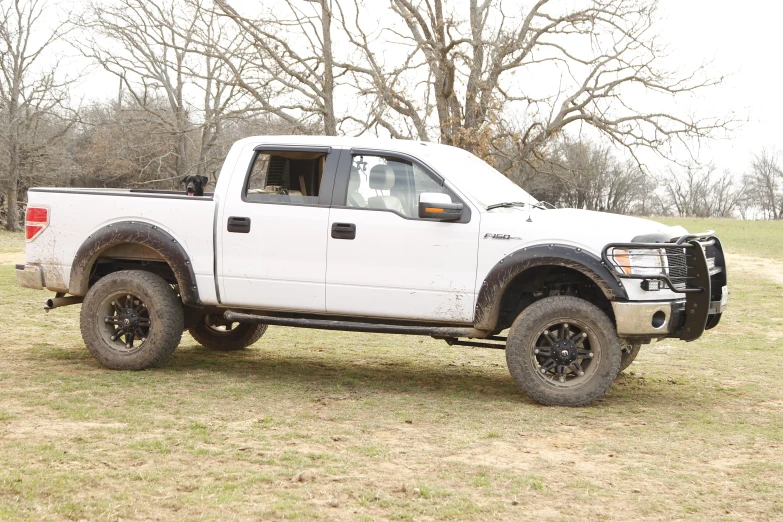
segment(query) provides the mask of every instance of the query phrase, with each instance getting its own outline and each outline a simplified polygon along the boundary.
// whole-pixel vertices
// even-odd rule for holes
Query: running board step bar
[[[464,337],[469,338],[484,338],[490,335],[490,332],[473,328],[416,326],[364,323],[360,322],[333,320],[317,319],[276,317],[241,313],[228,310],[224,313],[224,317],[227,321],[243,323],[251,323],[315,329],[377,333],[432,336],[439,339]]]
[[[455,338],[444,338],[445,342],[450,346],[464,346],[497,349],[505,349],[507,338],[498,336],[490,336],[481,340],[483,341],[501,341],[499,342],[482,342],[471,340],[466,341]]]

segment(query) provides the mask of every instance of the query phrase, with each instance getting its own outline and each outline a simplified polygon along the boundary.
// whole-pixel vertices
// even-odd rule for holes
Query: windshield
[[[448,153],[444,154],[438,154],[433,160],[437,159],[437,168],[443,172],[444,176],[465,192],[481,206],[485,208],[494,204],[509,202],[521,202],[526,204],[536,205],[538,201],[509,179],[482,160],[466,151],[449,146]]]

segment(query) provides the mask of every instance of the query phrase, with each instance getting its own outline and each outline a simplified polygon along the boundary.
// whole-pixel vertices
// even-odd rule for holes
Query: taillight
[[[42,233],[49,223],[49,208],[41,206],[36,206],[26,208],[25,225],[26,238],[29,242],[33,240]]]

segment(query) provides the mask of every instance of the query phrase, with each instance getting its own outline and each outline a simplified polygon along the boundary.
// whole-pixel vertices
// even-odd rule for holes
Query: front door
[[[330,214],[326,282],[326,309],[329,314],[423,320],[450,323],[473,323],[479,227],[479,213],[470,211],[470,207],[426,168],[402,158],[384,153],[358,154],[346,150],[340,163],[333,204]],[[448,193],[454,202],[463,202],[464,210],[462,222],[448,222],[420,219],[418,215],[418,196],[425,192]]]
[[[272,148],[256,147],[251,156],[252,165],[244,179],[239,176],[232,180],[218,225],[221,239],[219,251],[220,299],[222,304],[261,309],[324,312],[327,235],[329,208],[339,152],[325,148],[287,147]]]

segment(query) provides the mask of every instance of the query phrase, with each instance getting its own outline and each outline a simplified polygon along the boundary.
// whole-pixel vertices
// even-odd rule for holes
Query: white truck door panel
[[[475,293],[477,227],[469,223],[464,224],[409,220],[391,212],[341,208],[332,208],[330,223],[352,223],[356,225],[356,239],[350,240],[329,238],[327,270],[327,311],[334,314],[361,315],[376,317],[403,318],[451,322],[472,322]]]
[[[325,310],[324,278],[326,267],[326,248],[328,208],[306,207],[287,205],[247,203],[231,211],[232,216],[250,217],[250,233],[227,233],[228,215],[223,223],[222,260],[222,273],[223,287],[221,299],[225,304],[262,308],[321,311]]]
[[[219,267],[221,302],[227,305],[262,309],[325,312],[325,289],[327,230],[333,178],[339,152],[325,156],[326,148],[309,148],[324,155],[324,161],[311,157],[301,148],[286,152],[285,147],[275,146],[269,154],[259,151],[270,158],[261,182],[254,184],[255,166],[251,171],[249,181],[237,175],[232,182],[217,227],[221,246]],[[248,165],[257,156],[252,147],[242,160]],[[314,183],[320,185],[318,194],[308,195],[307,191],[315,191]],[[307,169],[317,169],[319,164],[322,171],[316,172]],[[246,222],[242,218],[249,219],[249,231]],[[275,158],[283,158],[276,165]]]
[[[412,171],[403,172],[407,167],[395,164],[397,183],[382,176],[394,177],[394,173],[383,174],[371,184],[371,169],[366,168],[374,161],[366,155],[360,158],[357,154],[351,162],[346,150],[341,163],[335,193],[348,187],[347,206],[335,206],[330,211],[330,226],[355,225],[355,239],[340,239],[330,230],[328,245],[326,285],[326,310],[331,314],[409,319],[462,323],[472,323],[474,314],[475,286],[479,225],[479,212],[473,212],[471,222],[461,223],[417,219],[416,191],[434,191],[432,186],[416,186],[400,181],[403,176],[413,176]],[[406,213],[406,218],[396,211],[372,208],[372,205],[392,207]],[[346,199],[344,194],[335,195],[335,205]],[[346,182],[349,167],[353,168],[351,182]],[[357,165],[366,170],[358,175]]]

